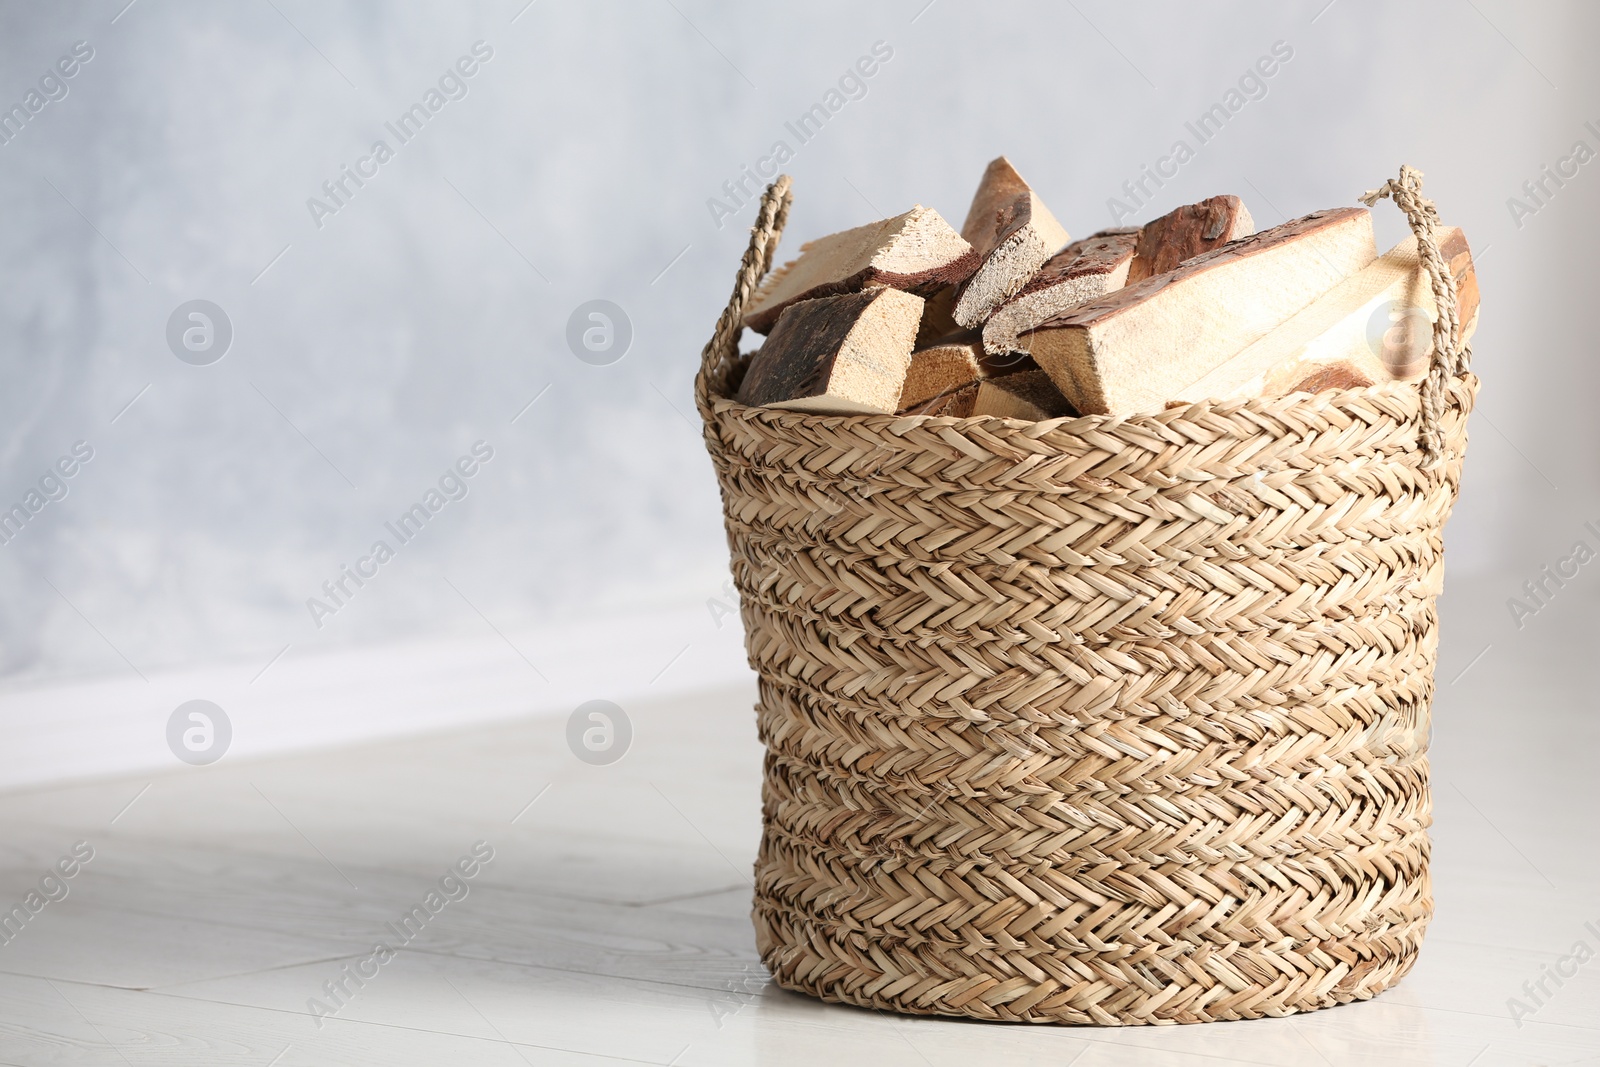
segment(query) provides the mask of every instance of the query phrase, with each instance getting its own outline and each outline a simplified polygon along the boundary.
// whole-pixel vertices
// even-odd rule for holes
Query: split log
[[[974,382],[955,390],[940,395],[901,411],[900,414],[916,414],[962,418],[971,417],[980,383]]]
[[[956,305],[955,319],[962,327],[977,327],[1004,301],[1017,293],[1049,258],[1070,240],[1067,232],[1003,155],[989,164],[975,194],[961,232],[979,256],[982,264],[963,286]]]
[[[1140,232],[1137,228],[1107,230],[1071,244],[1048,260],[1017,294],[994,311],[983,327],[983,341],[986,352],[996,357],[1019,350],[1018,335],[1086,301],[1123,287],[1129,274]]]
[[[784,308],[764,345],[753,355],[738,394],[740,403],[822,413],[894,413],[897,409],[923,304],[922,298],[893,288],[876,288],[799,302]]]
[[[988,416],[1033,421],[1076,415],[1070,404],[1043,370],[1031,371],[980,381],[971,415]]]
[[[979,255],[936,211],[919,205],[901,215],[820,238],[802,245],[802,255],[774,271],[759,287],[743,317],[744,324],[762,334],[771,331],[783,309],[802,300],[885,285],[923,295],[965,281],[979,265]]]
[[[930,294],[924,294],[925,303],[916,343],[918,348],[926,347],[952,335],[962,332],[962,328],[955,322],[954,311],[958,289],[954,285],[944,287]]]
[[[1370,213],[1365,208],[1343,208],[1313,213],[1194,258],[1175,269],[1081,305],[1021,335],[1020,340],[1079,412],[1120,415],[1159,410],[1168,399],[1276,328],[1348,276],[1361,270],[1376,258]]]
[[[1142,228],[1126,282],[1131,285],[1155,275],[1169,272],[1191,258],[1212,251],[1233,240],[1255,233],[1253,220],[1241,200],[1237,196],[1221,195],[1181,207],[1147,224]]]
[[[1389,381],[1415,381],[1426,374],[1432,353],[1432,325],[1438,316],[1431,285],[1420,260],[1416,237],[1412,235],[1362,270],[1349,277],[1280,326],[1173,396],[1190,400],[1282,395],[1334,388],[1357,388]],[[1470,249],[1462,230],[1451,227],[1437,231],[1441,249],[1456,281],[1458,319],[1464,343],[1476,325],[1478,290]]]
[[[901,410],[918,405],[975,381],[980,375],[979,357],[983,351],[975,339],[953,339],[947,342],[913,350],[897,407]]]

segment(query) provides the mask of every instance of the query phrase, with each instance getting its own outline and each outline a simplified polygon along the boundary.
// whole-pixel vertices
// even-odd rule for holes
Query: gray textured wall
[[[1574,3],[1148,3],[719,5],[699,0],[405,5],[119,1],[66,7],[0,5],[0,106],[54,94],[0,150],[0,361],[0,504],[16,503],[80,439],[94,455],[0,553],[0,669],[12,686],[50,675],[123,671],[236,655],[261,661],[290,639],[312,649],[480,625],[450,585],[509,625],[716,593],[726,561],[715,487],[694,427],[689,385],[698,351],[726,294],[751,210],[721,220],[708,202],[784,140],[798,195],[786,245],[926,202],[958,223],[985,161],[1006,152],[1075,235],[1111,224],[1110,198],[1168,149],[1278,41],[1294,53],[1136,214],[1141,219],[1215,192],[1239,192],[1262,224],[1352,199],[1409,160],[1480,253],[1484,311],[1475,364],[1487,382],[1464,498],[1449,531],[1452,569],[1533,569],[1594,511],[1592,261],[1600,162],[1589,163],[1533,213],[1515,219],[1507,201],[1581,139],[1600,149],[1600,107],[1583,50],[1598,38],[1594,12]],[[318,631],[304,604],[480,439],[495,449],[469,488]],[[565,342],[569,314],[596,297],[623,306],[634,330],[627,356],[609,367],[581,363]],[[179,361],[165,338],[173,309],[199,297],[223,307],[234,331],[227,356],[205,367]],[[492,53],[406,144],[385,129],[480,41]],[[331,215],[306,204],[382,138],[395,153]],[[840,106],[804,145],[784,125],[818,102]],[[826,95],[875,43],[893,54],[868,78]],[[46,75],[82,40],[94,55],[59,86]],[[1380,239],[1401,236],[1399,215],[1382,206]]]

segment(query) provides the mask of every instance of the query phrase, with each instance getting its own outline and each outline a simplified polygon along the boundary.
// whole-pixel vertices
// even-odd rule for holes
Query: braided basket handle
[[[1423,173],[1408,165],[1402,165],[1398,176],[1358,198],[1370,208],[1380,199],[1392,199],[1403,213],[1417,238],[1419,255],[1430,280],[1437,314],[1433,327],[1433,346],[1428,374],[1421,384],[1422,421],[1420,443],[1426,466],[1441,460],[1445,451],[1441,421],[1444,412],[1447,380],[1466,373],[1469,353],[1460,346],[1461,324],[1458,320],[1456,287],[1452,273],[1440,250],[1436,234],[1439,218],[1435,203],[1421,195]]]
[[[761,199],[756,222],[751,228],[751,238],[736,276],[734,289],[728,304],[717,321],[713,336],[702,351],[700,368],[695,381],[695,399],[703,419],[710,425],[710,391],[712,382],[719,382],[737,358],[743,311],[757,285],[772,267],[778,244],[792,200],[790,175],[780,175],[766,189]]]

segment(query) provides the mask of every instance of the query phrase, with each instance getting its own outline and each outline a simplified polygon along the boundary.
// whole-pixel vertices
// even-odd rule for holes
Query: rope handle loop
[[[1421,194],[1423,173],[1410,165],[1402,165],[1398,176],[1363,194],[1359,200],[1371,208],[1379,199],[1391,199],[1405,216],[1417,239],[1419,256],[1430,281],[1437,313],[1433,326],[1433,343],[1429,371],[1421,384],[1422,420],[1420,443],[1426,464],[1431,465],[1441,459],[1445,450],[1441,422],[1446,405],[1446,386],[1448,379],[1464,375],[1471,352],[1461,347],[1456,288],[1452,273],[1440,250],[1436,232],[1440,219],[1434,202]]]
[[[703,418],[710,423],[710,390],[712,382],[720,382],[737,357],[744,310],[760,281],[772,267],[780,236],[785,226],[792,199],[790,175],[784,174],[778,176],[766,189],[761,199],[756,221],[750,231],[750,240],[736,275],[734,288],[728,304],[718,319],[712,338],[702,351],[700,368],[695,380],[695,398]]]

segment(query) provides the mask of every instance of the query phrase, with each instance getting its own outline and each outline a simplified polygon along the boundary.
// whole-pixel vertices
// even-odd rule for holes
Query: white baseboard
[[[166,741],[166,723],[179,704],[196,699],[212,700],[228,715],[233,735],[224,759],[230,760],[543,714],[566,715],[586,700],[607,699],[621,704],[751,679],[737,613],[714,621],[704,602],[598,619],[576,620],[498,635],[486,626],[482,636],[368,646],[298,656],[293,647],[263,672],[271,653],[252,663],[226,663],[152,673],[57,683],[0,693],[0,790],[77,779],[181,767]]]

